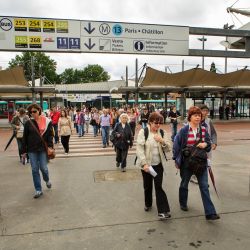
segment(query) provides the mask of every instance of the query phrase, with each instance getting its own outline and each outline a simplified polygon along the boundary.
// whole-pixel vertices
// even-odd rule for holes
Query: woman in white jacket
[[[148,126],[145,128],[140,130],[137,139],[137,144],[136,151],[138,164],[141,169],[142,174],[143,178],[144,191],[145,205],[144,209],[146,212],[151,210],[152,206],[152,186],[154,181],[155,190],[156,196],[156,202],[158,213],[158,218],[162,219],[166,219],[171,217],[170,210],[167,197],[165,192],[162,187],[163,175],[164,167],[166,167],[167,161],[165,155],[165,153],[170,151],[171,147],[171,143],[167,138],[167,133],[160,128],[160,126],[163,122],[163,118],[158,112],[154,112],[149,115]],[[151,174],[153,170],[157,174],[154,178]]]

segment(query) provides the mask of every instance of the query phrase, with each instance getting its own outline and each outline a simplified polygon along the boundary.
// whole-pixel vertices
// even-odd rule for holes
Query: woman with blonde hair
[[[133,145],[133,136],[132,131],[129,125],[129,119],[127,114],[123,113],[120,115],[119,122],[115,126],[114,130],[112,132],[112,136],[114,139],[113,143],[115,147],[116,153],[116,167],[119,167],[121,164],[121,171],[124,172],[126,171],[127,158],[129,146],[131,148]]]
[[[66,155],[68,155],[69,151],[69,143],[70,135],[71,135],[73,130],[70,117],[68,116],[67,115],[67,111],[65,110],[61,110],[60,115],[60,117],[58,123],[58,132],[61,138],[61,142],[62,144]]]

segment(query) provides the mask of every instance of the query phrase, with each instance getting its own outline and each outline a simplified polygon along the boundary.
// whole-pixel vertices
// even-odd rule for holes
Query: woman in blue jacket
[[[197,178],[200,190],[206,217],[207,220],[216,220],[220,218],[216,211],[214,206],[211,200],[208,188],[208,179],[207,166],[201,174],[195,174],[191,169],[189,161],[190,153],[188,155],[190,148],[194,146],[202,148],[208,152],[211,150],[211,142],[206,128],[200,125],[202,113],[199,107],[194,106],[189,109],[188,114],[188,120],[189,124],[185,126],[180,130],[176,136],[174,141],[173,152],[173,158],[175,162],[176,167],[180,170],[181,181],[179,189],[179,201],[181,210],[188,211],[187,201],[188,199],[188,185],[191,177],[194,173]]]

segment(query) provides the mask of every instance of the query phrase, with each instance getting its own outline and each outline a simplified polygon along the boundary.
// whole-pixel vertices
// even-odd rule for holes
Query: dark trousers
[[[23,153],[22,146],[22,138],[16,138],[17,140],[18,149],[20,161],[22,158],[22,151]],[[27,160],[29,160],[29,157],[27,153]]]
[[[160,164],[156,166],[152,166],[155,171],[158,175],[154,178],[153,176],[146,172],[142,170],[142,171],[144,190],[145,206],[147,207],[151,207],[152,205],[152,201],[153,201],[152,197],[153,179],[154,181],[155,190],[156,198],[156,202],[158,213],[163,213],[170,212],[170,209],[166,193],[165,192],[162,187],[163,175],[163,167],[161,163]]]
[[[52,127],[53,125],[55,136],[54,135],[55,143],[56,145],[59,141],[58,132],[58,124],[53,124]]]
[[[65,153],[68,153],[69,151],[69,143],[70,135],[66,136],[61,136],[61,142],[64,148]]]
[[[128,149],[122,149],[116,148],[116,161],[119,163],[121,163],[121,168],[125,168],[127,163],[127,161]]]
[[[131,128],[133,136],[135,135],[135,133],[136,123],[134,122],[130,122],[129,124]]]

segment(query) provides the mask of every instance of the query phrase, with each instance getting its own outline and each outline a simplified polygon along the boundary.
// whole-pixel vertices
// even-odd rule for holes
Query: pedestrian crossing
[[[62,144],[55,145],[56,154],[56,158],[61,158],[82,157],[87,157],[106,156],[113,156],[116,154],[114,150],[114,147],[112,147],[112,143],[110,141],[110,145],[105,148],[102,148],[103,144],[102,143],[102,138],[100,134],[96,137],[94,137],[92,132],[88,133],[87,133],[82,137],[78,137],[78,135],[76,134],[71,135],[69,143],[69,153],[68,155],[64,154],[64,150]],[[128,154],[131,155],[135,154],[135,147],[136,142],[135,141],[133,147],[129,150]]]

